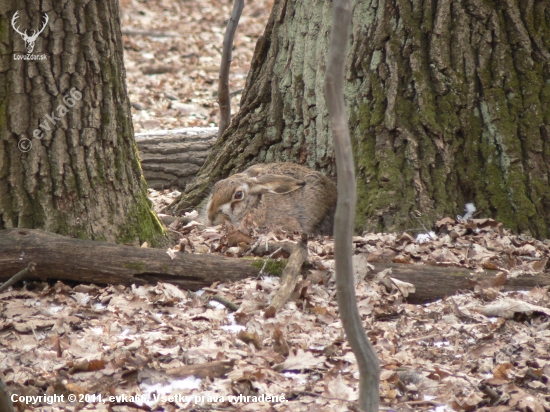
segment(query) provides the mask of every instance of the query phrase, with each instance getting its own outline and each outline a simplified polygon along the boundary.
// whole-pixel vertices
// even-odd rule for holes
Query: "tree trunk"
[[[122,55],[123,51],[117,0],[92,0],[84,2],[34,2],[28,1],[0,2],[0,199],[0,228],[41,228],[48,231],[80,238],[116,241],[126,243],[148,240],[154,243],[162,238],[163,230],[148,202],[132,127],[130,107],[127,96]],[[29,35],[42,28],[30,53],[22,34]]]
[[[500,2],[469,0],[410,1],[406,0],[355,0],[345,87],[346,102],[356,159],[358,199],[355,230],[392,231],[419,226],[409,214],[418,209],[426,226],[431,226],[439,217],[461,214],[465,203],[474,202],[480,216],[493,217],[512,229],[541,237],[550,237],[550,4],[545,0],[504,0]],[[323,83],[331,16],[331,2],[276,0],[264,34],[258,41],[241,103],[241,109],[208,158],[196,181],[172,209],[180,210],[197,204],[214,181],[257,162],[293,161],[334,175],[334,157],[323,90]]]

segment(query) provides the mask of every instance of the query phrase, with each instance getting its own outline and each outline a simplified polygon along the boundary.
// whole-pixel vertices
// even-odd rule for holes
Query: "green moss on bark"
[[[264,259],[254,259],[251,265],[259,271],[263,268],[265,263],[264,273],[265,272],[279,277],[283,275],[282,274],[287,262],[286,258],[279,261],[269,259],[266,264]]]
[[[134,243],[138,240],[140,244],[146,241],[153,247],[155,247],[166,244],[165,232],[164,228],[151,208],[150,202],[146,195],[146,189],[144,188],[137,202],[128,212],[126,222],[122,227],[116,239],[118,243]]]

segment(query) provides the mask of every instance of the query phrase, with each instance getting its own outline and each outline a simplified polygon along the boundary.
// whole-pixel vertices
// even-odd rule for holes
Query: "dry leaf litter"
[[[347,411],[357,398],[358,371],[354,356],[344,339],[335,298],[333,242],[330,237],[316,237],[308,239],[309,269],[289,302],[273,317],[266,317],[264,311],[278,289],[279,279],[270,275],[231,283],[217,283],[194,294],[166,283],[138,287],[50,284],[33,281],[20,288],[0,294],[1,315],[1,370],[12,393],[28,396],[76,394],[78,402],[17,404],[20,410],[136,410]],[[512,234],[492,219],[457,220],[445,218],[435,223],[435,234],[413,237],[410,233],[365,235],[353,237],[357,301],[364,326],[381,360],[380,398],[383,410],[492,410],[549,411],[550,335],[548,287],[537,287],[529,291],[503,293],[496,284],[477,285],[474,291],[467,291],[426,305],[411,305],[403,295],[404,286],[397,282],[390,286],[372,278],[372,263],[395,262],[411,265],[452,265],[470,269],[473,275],[488,268],[510,276],[549,275],[549,242]],[[299,236],[278,231],[242,231],[229,227],[205,228],[196,211],[170,224],[182,239],[169,253],[213,253],[240,258],[258,244],[299,240]],[[174,193],[150,191],[157,209],[170,200]],[[217,301],[234,303],[239,309],[233,312]],[[284,261],[284,252],[271,257],[272,262]]]
[[[124,48],[124,62],[126,70],[129,96],[132,106],[133,122],[135,132],[154,129],[171,129],[198,126],[217,126],[219,121],[217,98],[218,78],[224,32],[233,6],[231,2],[215,0],[199,1],[179,1],[159,0],[155,1],[121,0],[121,17]],[[231,95],[231,107],[233,115],[237,111],[257,39],[262,35],[274,0],[259,0],[245,5],[235,37],[229,83]]]

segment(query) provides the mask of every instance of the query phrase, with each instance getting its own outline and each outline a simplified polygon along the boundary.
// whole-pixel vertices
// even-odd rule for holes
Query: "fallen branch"
[[[307,248],[307,236],[302,234],[302,240],[293,246],[290,257],[284,269],[279,289],[275,295],[266,311],[266,315],[272,315],[281,309],[291,296],[295,288],[299,276],[301,272],[302,265],[306,261],[308,253]]]
[[[230,312],[234,312],[238,310],[239,306],[232,302],[218,295],[217,295],[210,297],[211,298],[209,299],[217,302],[225,306]]]
[[[35,272],[36,264],[32,262],[28,264],[27,268],[24,269],[13,276],[8,280],[0,286],[0,292],[2,292],[9,288],[12,285],[26,277],[29,273]]]

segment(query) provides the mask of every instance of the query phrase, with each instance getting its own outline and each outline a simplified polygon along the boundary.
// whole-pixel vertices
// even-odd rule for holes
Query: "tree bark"
[[[167,131],[152,131],[135,134],[141,161],[141,165],[148,187],[159,190],[176,187],[182,190],[193,180],[203,164],[210,150],[217,138],[217,128],[186,128]]]
[[[461,215],[465,203],[474,202],[480,216],[493,217],[511,229],[542,237],[550,237],[550,4],[545,0],[496,2],[445,0],[434,2],[415,0],[354,0],[352,32],[346,70],[345,97],[356,161],[358,201],[356,209],[355,230],[394,231],[418,226],[409,213],[415,210],[422,211],[424,225],[431,226],[439,217]],[[238,113],[221,140],[217,142],[196,180],[172,209],[182,210],[198,204],[214,182],[258,162],[292,161],[335,175],[334,157],[323,90],[323,83],[331,17],[331,2],[276,0],[264,34],[258,41]]]
[[[48,231],[80,238],[115,241],[123,243],[148,241],[154,244],[163,240],[163,229],[152,211],[147,196],[134,137],[122,58],[123,51],[117,0],[91,0],[84,2],[2,2],[0,9],[0,180],[0,229],[15,228],[41,228]],[[17,11],[15,28],[30,35],[48,18],[48,23],[37,38],[33,52],[29,54],[22,37],[10,24]]]

